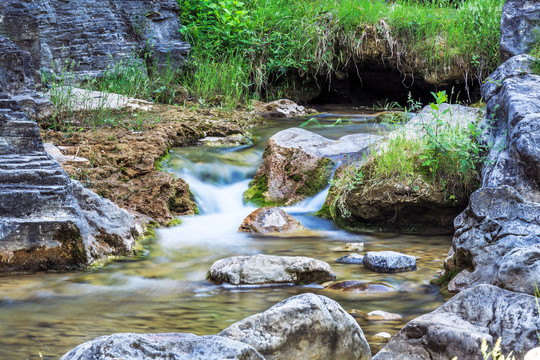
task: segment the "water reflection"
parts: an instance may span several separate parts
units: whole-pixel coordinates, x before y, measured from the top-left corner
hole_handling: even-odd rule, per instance
[[[39,352],[46,359],[55,359],[82,342],[98,336],[119,332],[191,332],[197,334],[215,334],[234,322],[261,311],[288,297],[307,292],[312,292],[333,298],[348,310],[357,309],[355,316],[368,338],[382,330],[394,334],[409,320],[434,309],[444,301],[437,288],[428,284],[437,273],[450,245],[450,237],[423,237],[394,234],[374,235],[348,233],[335,227],[332,222],[317,218],[310,213],[324,202],[324,194],[287,209],[316,235],[300,237],[265,237],[238,233],[237,229],[244,217],[255,208],[242,204],[242,194],[261,159],[266,139],[280,129],[300,124],[303,120],[272,121],[268,126],[255,131],[254,138],[259,140],[250,146],[214,149],[200,148],[179,148],[172,151],[167,169],[188,181],[201,209],[201,215],[182,219],[183,224],[177,227],[159,230],[159,240],[150,246],[150,256],[145,260],[114,263],[100,272],[53,273],[0,278],[0,359],[40,359]],[[329,262],[340,280],[384,281],[396,288],[397,292],[369,296],[325,290],[319,286],[238,287],[218,286],[206,280],[207,271],[213,262],[224,256],[260,254],[307,256]],[[380,274],[369,271],[359,265],[341,264],[334,261],[345,254],[333,250],[339,242],[363,241],[367,250],[389,250],[402,251],[418,257],[418,271],[397,274]],[[377,133],[384,129],[361,116],[353,119],[353,124],[340,127],[317,127],[311,129],[327,137],[334,138],[353,132]],[[373,310],[382,310],[403,315],[402,319],[391,321],[367,321],[363,315]],[[335,116],[321,119],[321,123],[335,121]]]

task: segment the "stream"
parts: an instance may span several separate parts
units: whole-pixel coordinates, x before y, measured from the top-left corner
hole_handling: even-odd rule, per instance
[[[326,192],[284,209],[316,234],[299,237],[264,236],[238,233],[237,229],[244,218],[256,208],[242,204],[242,195],[261,160],[266,140],[277,131],[300,124],[307,119],[268,120],[268,125],[253,130],[253,145],[214,148],[202,147],[173,148],[165,166],[166,170],[186,180],[196,197],[201,213],[197,216],[183,217],[181,226],[157,230],[157,240],[148,246],[149,254],[147,258],[113,263],[98,272],[44,273],[21,276],[0,277],[0,359],[56,359],[77,345],[98,336],[121,332],[190,332],[200,335],[215,334],[231,324],[255,313],[261,312],[283,299],[306,292],[327,296],[337,301],[348,311],[356,310],[354,316],[362,328],[374,353],[383,346],[369,341],[374,334],[385,331],[393,335],[409,320],[433,310],[446,300],[437,287],[429,284],[442,268],[442,263],[451,244],[451,236],[416,236],[397,234],[354,234],[336,228],[333,223],[313,215],[323,204]],[[319,285],[290,286],[240,287],[214,284],[206,280],[206,274],[214,261],[233,255],[250,255],[265,254],[310,257],[328,262],[340,280],[383,281],[395,287],[399,291],[375,295],[365,295],[326,290]],[[347,254],[333,250],[346,242],[364,242],[367,250],[393,250],[416,256],[418,271],[393,274],[374,273],[359,265],[337,263],[336,259]],[[359,114],[345,116],[352,121],[341,126],[306,126],[309,130],[333,139],[352,133],[380,133],[385,128],[369,122],[369,117]],[[402,319],[390,321],[369,321],[363,316],[374,309],[401,314]],[[328,125],[344,115],[326,114],[319,117],[319,123]]]

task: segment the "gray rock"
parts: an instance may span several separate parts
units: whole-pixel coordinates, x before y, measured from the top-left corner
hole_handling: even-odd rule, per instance
[[[142,229],[128,212],[84,188],[77,182],[71,180],[58,163],[46,154],[36,124],[28,119],[25,114],[4,109],[0,111],[0,272],[12,272],[79,268],[88,265],[91,261],[109,255],[130,255],[132,245]]]
[[[519,55],[505,62],[490,76],[490,80],[482,88],[482,94],[487,101],[488,112],[483,122],[485,130],[484,141],[493,144],[482,171],[482,188],[472,194],[469,205],[463,213],[455,219],[455,231],[451,253],[445,264],[446,271],[458,271],[462,272],[448,285],[455,292],[474,285],[488,283],[518,292],[534,293],[534,284],[540,282],[540,263],[537,259],[540,248],[540,184],[540,101],[540,76],[530,74],[529,64],[533,61],[529,55]]]
[[[402,318],[403,317],[398,314],[396,314],[387,312],[380,310],[370,311],[366,316],[366,320],[397,320]]]
[[[339,263],[352,264],[363,264],[363,255],[353,253],[339,258],[335,261]]]
[[[307,109],[303,106],[299,105],[293,101],[288,99],[281,99],[264,104],[256,109],[256,114],[264,118],[287,118],[303,116],[307,115],[315,111]]]
[[[89,341],[78,346],[63,356],[60,360],[114,360],[118,359],[129,360],[151,359],[162,360],[219,360],[223,359],[254,360],[265,360],[252,346],[223,337],[217,336],[197,336],[193,334],[182,333],[142,334],[120,333],[107,336],[102,336]]]
[[[292,283],[297,284],[316,283],[322,283],[336,278],[335,274],[327,263],[319,260],[305,257],[273,256],[271,255],[257,255],[253,256],[236,256],[223,259],[217,261],[211,266],[208,278],[218,283],[229,283],[235,285],[242,285],[247,284],[252,285],[273,284]]]
[[[512,350],[518,359],[522,358],[526,351],[538,345],[537,329],[540,325],[539,315],[534,296],[518,294],[489,285],[478,285],[459,294],[431,313],[419,317],[409,322],[372,360],[384,360],[389,359],[396,360],[451,359],[455,356],[459,359],[481,359],[480,347],[482,339],[486,339],[491,348],[498,338],[502,337],[502,353],[507,354]]]
[[[381,343],[385,343],[389,341],[391,339],[392,335],[386,332],[381,332],[372,336],[371,340],[375,342]]]
[[[378,140],[379,136],[367,134],[360,134],[348,135],[336,140],[331,140],[316,134],[300,128],[291,128],[279,132],[268,140],[263,157],[263,162],[258,168],[250,185],[250,189],[244,194],[245,201],[264,206],[269,205],[291,205],[316,194],[327,187],[337,160],[341,160],[352,154],[361,154],[369,149],[370,144]]]
[[[136,56],[143,53],[151,54],[158,68],[164,68],[169,62],[173,69],[182,64],[184,57],[190,49],[189,45],[181,40],[179,32],[179,8],[175,0],[154,1],[150,0],[99,0],[90,2],[81,0],[70,0],[59,2],[51,0],[5,0],[0,5],[0,16],[3,33],[11,39],[23,50],[29,53],[36,69],[50,69],[58,74],[66,67],[82,77],[87,75],[94,76],[119,61],[129,59],[134,51]]]
[[[536,38],[540,32],[540,3],[536,0],[507,0],[503,7],[501,23],[501,34],[500,47],[502,59],[506,60],[513,56],[530,52]]]
[[[416,257],[392,251],[381,251],[379,252],[366,252],[364,256],[364,266],[374,271],[389,273],[400,272],[416,270]]]
[[[355,320],[336,302],[326,297],[308,293],[287,299],[275,305],[266,311],[249,317],[230,326],[218,335],[251,345],[268,360],[310,359],[315,360],[361,360],[370,358],[371,352],[362,330]]]
[[[282,209],[274,207],[264,207],[254,211],[245,218],[239,228],[239,232],[260,233],[286,233],[297,232],[306,230],[301,223],[288,214]]]

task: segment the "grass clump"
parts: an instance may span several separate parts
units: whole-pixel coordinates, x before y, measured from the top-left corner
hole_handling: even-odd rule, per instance
[[[459,121],[451,121],[449,114],[450,108],[443,106],[447,99],[445,91],[434,94],[435,101],[430,104],[431,121],[419,122],[420,129],[412,129],[408,126],[398,129],[388,137],[385,142],[374,146],[369,157],[365,157],[363,161],[354,163],[345,167],[334,178],[329,198],[331,201],[329,211],[332,218],[350,218],[351,214],[346,202],[352,192],[358,192],[360,188],[373,189],[381,188],[388,192],[387,186],[394,188],[396,193],[413,192],[436,198],[440,197],[446,204],[465,204],[471,193],[478,188],[479,169],[488,150],[488,145],[482,145],[476,140],[481,135],[476,123],[463,124]]]
[[[182,33],[193,46],[192,66],[187,68],[186,86],[195,95],[208,101],[222,94],[221,105],[237,106],[233,101],[244,101],[260,97],[272,100],[283,94],[283,86],[295,87],[314,79],[329,78],[339,72],[347,71],[382,46],[381,55],[383,62],[393,58],[391,63],[405,76],[413,76],[420,68],[425,77],[434,81],[449,74],[454,69],[459,69],[464,80],[477,79],[481,82],[499,63],[499,24],[504,0],[475,0],[452,2],[445,0],[422,2],[410,0],[297,0],[292,2],[285,0],[240,1],[236,0],[177,0],[181,10]],[[232,80],[225,83],[218,81],[221,71],[230,71]],[[220,71],[206,74],[210,65],[219,66]]]
[[[536,33],[536,41],[533,46],[530,53],[535,59],[532,64],[531,69],[534,74],[539,75],[540,75],[540,33]]]

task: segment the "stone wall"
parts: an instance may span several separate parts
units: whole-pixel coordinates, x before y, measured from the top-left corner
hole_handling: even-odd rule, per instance
[[[140,56],[147,54],[161,67],[166,66],[168,62],[175,67],[183,64],[184,56],[190,51],[190,45],[180,39],[179,9],[175,0],[65,0],[61,1],[49,0],[4,0],[0,5],[0,35],[6,36],[21,49],[29,53],[36,69],[51,69],[59,73],[67,64],[81,76],[93,76],[119,61],[127,59],[133,55]]]

